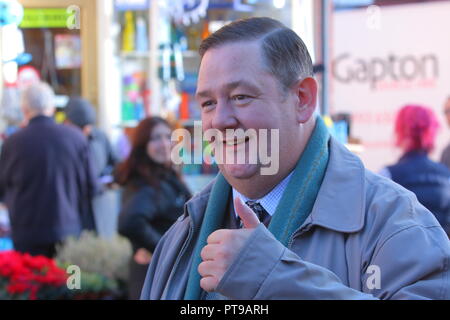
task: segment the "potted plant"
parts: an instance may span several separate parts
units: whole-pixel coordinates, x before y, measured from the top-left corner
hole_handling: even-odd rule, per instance
[[[131,245],[127,239],[118,235],[111,239],[105,239],[97,236],[95,232],[89,231],[84,231],[79,238],[75,238],[71,237],[65,240],[61,246],[57,247],[57,252],[56,259],[60,265],[66,268],[70,265],[76,265],[81,270],[81,280],[80,289],[76,290],[71,290],[75,299],[125,299],[127,294],[128,266],[129,260],[132,253]]]
[[[28,299],[32,300],[43,299],[66,299],[71,295],[66,285],[67,275],[66,271],[58,266],[54,260],[43,256],[32,256],[27,253],[23,254],[16,251],[5,251],[0,253],[0,299],[18,299],[23,300]]]

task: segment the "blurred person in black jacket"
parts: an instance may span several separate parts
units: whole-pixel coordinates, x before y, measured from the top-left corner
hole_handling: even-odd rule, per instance
[[[90,102],[80,97],[71,97],[68,102],[65,108],[66,118],[65,123],[79,128],[87,138],[91,153],[95,175],[97,183],[100,188],[93,200],[94,214],[98,235],[108,238],[113,236],[117,229],[118,202],[115,191],[111,190],[113,186],[113,175],[114,168],[117,163],[117,158],[114,153],[110,142],[106,134],[101,130],[95,126],[96,118],[96,114],[94,109]]]
[[[36,255],[54,256],[56,245],[68,236],[78,236],[82,229],[95,229],[91,203],[92,196],[97,190],[87,141],[80,131],[67,126],[56,124],[52,117],[54,110],[54,93],[46,83],[37,83],[25,89],[22,95],[22,109],[28,125],[8,138],[3,145],[0,160],[0,193],[9,211],[13,244],[16,250]]]
[[[129,157],[117,168],[117,182],[124,186],[122,209],[119,219],[119,232],[130,239],[134,254],[130,263],[129,299],[139,299],[141,291],[151,257],[156,246],[162,236],[183,212],[184,203],[191,197],[190,193],[172,164],[170,156],[172,147],[171,138],[172,131],[168,122],[158,116],[142,120],[137,127],[133,137],[132,148]]]
[[[406,105],[398,112],[395,123],[396,145],[403,150],[403,154],[397,163],[386,167],[380,173],[413,192],[417,197],[420,203],[432,212],[449,236],[450,234],[450,170],[442,164],[431,160],[428,155],[434,148],[436,135],[439,125],[437,118],[431,108],[418,105]]]
[[[106,134],[101,130],[95,126],[96,118],[96,114],[94,109],[90,102],[80,97],[71,97],[68,102],[65,108],[66,118],[67,123],[77,126],[87,138],[93,153],[93,162],[96,175],[98,177],[105,181],[112,182],[112,175],[117,159],[114,153],[110,142]],[[109,175],[111,178],[107,178]]]

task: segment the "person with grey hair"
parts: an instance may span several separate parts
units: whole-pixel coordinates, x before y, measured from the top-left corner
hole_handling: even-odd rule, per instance
[[[226,25],[204,40],[200,48],[201,59],[196,96],[201,108],[203,131],[213,129],[223,135],[214,135],[214,146],[232,155],[232,160],[219,163],[220,172],[210,184],[186,203],[184,213],[162,238],[153,254],[141,299],[446,299],[450,298],[450,244],[444,231],[432,214],[418,202],[414,195],[396,184],[365,169],[360,159],[331,137],[321,117],[314,116],[318,90],[308,50],[297,34],[279,22],[269,18],[249,18]],[[252,138],[228,139],[224,131],[268,129],[280,138],[266,142],[268,150],[278,156],[280,165],[277,171],[266,174],[263,161],[234,163],[235,157],[245,152],[245,159],[250,159]],[[257,147],[260,156],[263,143]]]
[[[42,82],[28,86],[22,93],[22,109],[28,125],[9,137],[2,147],[0,158],[0,196],[7,206],[10,217],[12,238],[15,250],[35,255],[55,256],[56,246],[68,236],[78,236],[82,229],[95,229],[91,205],[91,199],[97,188],[93,172],[87,141],[79,130],[63,125],[56,124],[52,117],[54,110],[54,93],[48,84]]]
[[[54,114],[55,110],[55,96],[53,91],[51,87],[46,83],[41,82],[36,84],[31,85],[24,90],[22,94],[22,110],[24,117],[28,120],[34,117],[41,115],[45,116],[50,117]]]

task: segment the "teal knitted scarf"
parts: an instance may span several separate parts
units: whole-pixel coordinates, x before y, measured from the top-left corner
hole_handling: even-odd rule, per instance
[[[269,225],[269,230],[283,245],[287,246],[290,238],[306,219],[312,210],[327,167],[329,155],[328,145],[329,133],[322,119],[317,117],[316,126],[297,164]],[[199,300],[201,294],[200,281],[201,277],[197,269],[202,260],[200,256],[201,249],[207,244],[207,237],[213,232],[221,228],[222,223],[231,191],[231,187],[221,173],[219,174],[211,191],[199,236],[196,245],[184,299],[189,300]]]

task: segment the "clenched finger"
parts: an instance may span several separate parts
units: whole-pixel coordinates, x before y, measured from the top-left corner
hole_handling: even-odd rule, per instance
[[[213,260],[215,257],[220,245],[218,244],[209,244],[205,246],[204,246],[200,254],[203,261],[209,260]]]
[[[216,277],[211,276],[207,276],[209,277],[203,277],[200,281],[200,287],[206,291],[209,292],[215,291],[217,287],[219,282]]]
[[[234,231],[232,230],[225,229],[222,229],[218,230],[214,231],[216,232],[211,233],[207,239],[207,243],[210,244],[214,244],[221,243],[230,236],[230,234]]]
[[[216,275],[215,274],[214,269],[214,262],[210,261],[203,261],[203,262],[199,264],[198,269],[199,274],[203,277]]]
[[[222,277],[225,273],[227,269],[228,265],[222,261],[223,262],[212,261],[214,260],[207,260],[209,261],[204,261],[198,265],[198,271],[201,276],[215,276],[220,279],[222,278]]]

